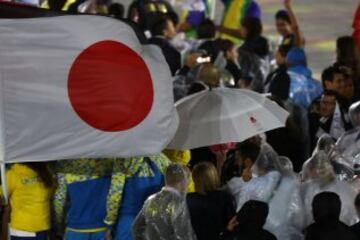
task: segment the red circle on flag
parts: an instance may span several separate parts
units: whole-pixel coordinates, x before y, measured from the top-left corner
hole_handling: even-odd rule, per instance
[[[127,46],[119,42],[107,40],[95,43],[87,48],[78,55],[71,67],[68,79],[68,94],[73,108],[81,119],[91,126],[99,130],[110,132],[115,132],[127,130],[136,126],[144,120],[149,113],[152,107],[154,98],[154,93],[151,75],[147,66],[143,59],[134,51]]]

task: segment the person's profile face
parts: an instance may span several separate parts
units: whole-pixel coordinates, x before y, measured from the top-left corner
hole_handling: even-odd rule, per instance
[[[334,87],[339,93],[342,93],[344,89],[345,85],[345,78],[343,74],[335,74],[334,77],[333,81]]]
[[[320,104],[320,115],[323,117],[329,117],[333,115],[335,111],[336,104],[336,100],[335,96],[330,96],[324,95],[321,97]]]
[[[275,54],[275,58],[277,65],[285,65],[286,63],[286,58],[281,54],[279,50],[277,50]]]
[[[245,39],[248,37],[248,31],[246,27],[242,26],[240,30],[242,38]]]
[[[291,32],[291,25],[286,21],[282,19],[277,19],[276,22],[276,28],[279,34],[284,37],[288,36]]]
[[[344,97],[345,97],[350,100],[354,97],[354,86],[353,81],[351,76],[348,76],[344,78],[344,88],[342,93],[340,94]]]
[[[253,164],[252,160],[249,158],[245,158],[244,163],[243,164],[245,168],[251,168]]]
[[[233,61],[236,61],[238,57],[238,52],[236,48],[237,47],[233,47],[232,49],[226,52],[226,56],[229,60]]]
[[[333,79],[331,81],[327,81],[325,82],[325,86],[326,90],[329,90],[337,92],[339,94],[341,94],[343,91],[345,84],[344,75],[339,73],[335,74],[334,73]]]
[[[169,40],[173,39],[176,35],[176,29],[172,21],[168,20],[167,22],[167,26],[164,32],[164,34],[165,38]]]
[[[134,7],[134,9],[133,7],[130,11],[130,17],[129,15],[130,20],[136,23],[140,22],[139,21],[139,13],[138,9]]]

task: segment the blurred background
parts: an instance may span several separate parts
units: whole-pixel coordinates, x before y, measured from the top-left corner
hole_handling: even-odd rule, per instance
[[[323,69],[334,62],[335,54],[335,41],[337,37],[344,35],[352,35],[352,30],[351,25],[358,4],[358,0],[293,0],[295,10],[300,22],[301,28],[306,38],[306,50],[308,57],[309,66],[313,70],[315,78],[319,79]],[[282,6],[282,0],[256,0],[262,6],[262,17],[264,25],[264,32],[266,37],[273,41],[277,41],[277,37],[274,22],[274,15]],[[220,23],[223,10],[223,4],[218,0],[216,7],[216,23]],[[126,6],[133,0],[115,0],[112,2],[121,2]]]

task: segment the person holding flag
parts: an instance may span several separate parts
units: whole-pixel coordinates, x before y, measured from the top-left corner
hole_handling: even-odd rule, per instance
[[[243,19],[247,17],[253,17],[261,20],[261,9],[258,3],[254,0],[222,0],[225,5],[225,8],[223,16],[222,24],[218,27],[218,31],[223,34],[220,36],[238,43],[240,39],[243,39],[243,36],[240,30]]]

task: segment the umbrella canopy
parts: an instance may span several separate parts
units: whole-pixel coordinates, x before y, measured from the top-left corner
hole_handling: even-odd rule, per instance
[[[186,97],[175,104],[180,118],[180,125],[174,138],[167,148],[172,149],[190,149],[218,144],[233,142],[240,142],[258,134],[277,128],[283,127],[289,114],[277,104],[264,96],[253,91],[224,88],[216,88],[218,89],[208,90]]]

